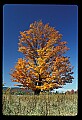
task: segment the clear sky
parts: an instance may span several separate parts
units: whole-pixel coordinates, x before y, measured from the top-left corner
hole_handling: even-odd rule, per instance
[[[74,65],[73,73],[74,71],[74,78],[73,83],[65,85],[64,87],[59,90],[74,89],[76,90],[78,87],[78,6],[76,5],[58,5],[52,4],[54,5],[44,4],[5,4],[3,7],[3,81],[6,83],[5,86],[14,86],[15,82],[11,82],[9,73],[11,68],[14,68],[14,66],[18,59],[19,58],[23,57],[22,53],[18,52],[18,41],[19,43],[18,36],[20,35],[19,32],[22,31],[29,29],[29,25],[35,21],[42,20],[42,21],[44,24],[49,23],[49,25],[56,28],[63,36],[62,41],[66,41],[68,42],[67,46],[71,49],[65,54],[70,57],[70,61],[72,65],[73,67]]]

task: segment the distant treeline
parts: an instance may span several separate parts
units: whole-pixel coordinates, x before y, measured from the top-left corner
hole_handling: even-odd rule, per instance
[[[13,95],[22,95],[33,94],[35,93],[31,90],[27,89],[28,90],[25,89],[14,87],[15,88],[3,87],[3,94],[9,93]],[[78,93],[78,90],[74,91],[73,89],[69,91],[67,89],[67,91],[63,93],[62,91],[61,93],[58,91],[53,92],[51,91],[42,91],[41,94],[71,94]]]

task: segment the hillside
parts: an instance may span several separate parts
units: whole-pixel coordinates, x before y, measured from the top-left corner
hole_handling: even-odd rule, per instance
[[[31,93],[32,91],[33,90],[28,90],[27,88],[27,90],[16,87],[11,87],[10,91],[11,93],[14,92],[21,92],[28,93],[26,92]],[[3,91],[5,91],[10,87],[3,87]]]

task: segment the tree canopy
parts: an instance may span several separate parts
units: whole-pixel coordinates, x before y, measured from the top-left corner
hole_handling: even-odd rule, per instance
[[[12,73],[10,74],[12,78],[11,78],[13,82],[17,82],[22,84],[17,86],[23,86],[24,88],[28,88],[33,90],[36,93],[34,94],[40,93],[41,90],[52,90],[56,88],[56,89],[61,87],[67,83],[71,83],[73,78],[72,74],[73,74],[72,70],[73,68],[70,63],[69,58],[69,57],[64,56],[64,55],[69,48],[67,47],[67,43],[66,41],[62,41],[62,34],[58,34],[60,33],[53,27],[51,27],[48,23],[46,24],[42,24],[44,23],[40,20],[41,21],[36,21],[30,25],[29,29],[22,32],[20,32],[19,42],[18,45],[18,51],[23,53],[24,54],[24,58],[19,58],[14,68],[13,70],[12,68]]]

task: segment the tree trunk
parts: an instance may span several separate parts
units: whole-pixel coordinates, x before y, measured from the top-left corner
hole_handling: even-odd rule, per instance
[[[40,74],[39,75],[39,80],[38,85],[36,81],[35,85],[41,86],[42,83],[41,82],[42,80]],[[34,95],[39,95],[41,90],[40,89],[36,89],[34,92]]]
[[[41,90],[40,89],[36,89],[34,92],[34,95],[39,95]]]

